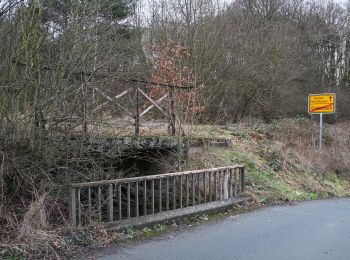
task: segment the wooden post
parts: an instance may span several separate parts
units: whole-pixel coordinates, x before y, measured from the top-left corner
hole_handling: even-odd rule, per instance
[[[170,128],[170,134],[174,136],[176,134],[175,121],[176,120],[175,115],[175,104],[174,95],[175,89],[174,87],[170,87],[170,91],[169,95],[170,101],[170,120],[169,124]]]
[[[206,203],[206,199],[207,195],[206,194],[207,191],[206,186],[206,172],[203,174],[204,178],[204,182],[203,180],[204,188],[204,203]]]
[[[237,169],[234,169],[234,197],[238,196],[237,195]]]
[[[180,184],[179,185],[180,189],[180,193],[179,198],[180,196],[179,204],[180,202],[180,208],[182,208],[183,207],[182,202],[183,197],[182,199],[183,195],[182,188],[182,176],[178,177],[180,178]]]
[[[151,198],[152,210],[152,214],[156,213],[155,212],[155,202],[154,197],[155,199],[154,191],[155,193],[154,186],[154,178],[151,182]]]
[[[228,169],[229,177],[229,197],[232,198],[233,196],[233,192],[232,185],[233,187],[232,180],[232,169],[230,169],[229,171]]]
[[[189,204],[189,188],[188,175],[186,175],[186,205],[188,208]]]
[[[92,221],[92,208],[91,193],[91,187],[89,187],[88,190],[88,219],[90,225]]]
[[[222,200],[222,176],[221,171],[218,172],[219,176],[219,200]]]
[[[118,186],[118,206],[119,220],[122,220],[122,197],[121,192],[122,186],[121,182]]]
[[[195,195],[195,178],[193,173],[192,176],[192,205],[195,205],[196,204]]]
[[[135,135],[138,136],[139,134],[139,117],[140,119],[139,112],[139,92],[137,87],[135,87],[135,98],[134,105],[135,109],[134,113],[135,123]]]
[[[107,207],[108,221],[111,222],[113,221],[113,184],[109,184],[108,189],[108,205]]]
[[[130,218],[131,216],[130,201],[130,182],[128,182],[127,185],[127,218]]]
[[[214,174],[214,201],[218,200],[217,199],[217,173],[216,172],[212,173]]]
[[[70,194],[70,213],[71,221],[71,225],[74,229],[76,226],[76,189],[74,188],[72,188]]]
[[[243,193],[245,189],[245,184],[244,179],[245,175],[244,177],[245,173],[245,171],[244,167],[241,167],[241,175],[240,179],[241,183],[241,193]]]
[[[228,199],[228,170],[226,170],[223,172],[224,176],[223,188],[224,192],[224,199]]]
[[[81,224],[81,190],[79,187],[77,197],[78,202],[77,200],[78,212],[78,220],[77,225],[80,226]]]
[[[102,204],[101,199],[102,201],[101,196],[102,196],[101,193],[101,188],[102,187],[98,186],[98,222],[101,222],[102,218],[102,214],[101,209]]]
[[[139,190],[138,186],[139,182],[137,180],[136,183],[136,189],[135,194],[136,192],[135,196],[136,194],[136,217],[140,216],[139,215]]]
[[[159,182],[159,212],[162,212],[162,180],[160,177]]]
[[[176,177],[173,177],[173,189],[172,187],[173,195],[173,209],[176,209]]]
[[[144,208],[144,215],[147,215],[147,182],[148,181],[144,180],[144,202],[143,200]]]
[[[212,199],[212,172],[209,172],[209,200],[211,203]]]
[[[198,172],[197,177],[197,182],[198,196],[198,204],[202,203],[201,202],[200,186],[200,175]]]
[[[166,211],[169,211],[169,178],[166,178]]]

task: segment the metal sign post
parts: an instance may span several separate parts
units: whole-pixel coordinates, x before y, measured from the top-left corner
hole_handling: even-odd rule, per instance
[[[319,114],[320,116],[320,121],[319,140],[319,147],[320,151],[322,148],[323,126],[323,114],[330,114],[335,113],[336,109],[336,94],[332,93],[325,93],[321,94],[311,94],[309,95],[308,104],[308,110],[309,114]]]

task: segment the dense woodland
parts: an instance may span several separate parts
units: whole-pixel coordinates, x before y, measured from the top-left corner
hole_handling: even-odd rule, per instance
[[[234,1],[200,0],[156,0],[152,1],[118,0],[0,0],[0,225],[7,225],[15,220],[19,209],[13,206],[14,200],[20,204],[43,194],[55,194],[58,198],[65,190],[59,188],[63,181],[70,181],[73,175],[79,175],[96,163],[85,148],[61,144],[73,133],[97,135],[99,127],[108,126],[110,118],[123,118],[125,113],[117,107],[108,106],[97,113],[92,112],[103,100],[95,90],[96,87],[113,96],[136,84],[135,80],[174,85],[182,87],[192,86],[191,90],[177,90],[176,95],[176,108],[178,116],[183,122],[214,124],[236,123],[247,118],[258,118],[267,122],[283,117],[307,116],[307,97],[308,93],[333,92],[337,93],[337,114],[326,118],[331,123],[350,119],[350,2],[294,0],[238,0]],[[159,98],[162,94],[163,88],[155,84],[145,86],[150,97]],[[129,95],[130,107],[134,97]],[[60,203],[52,204],[59,207]]]

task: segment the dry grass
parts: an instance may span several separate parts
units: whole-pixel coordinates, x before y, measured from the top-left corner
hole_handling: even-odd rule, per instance
[[[322,198],[332,196],[350,196],[350,156],[349,135],[350,123],[344,123],[325,126],[324,149],[320,151],[318,147],[318,123],[304,118],[296,119],[283,119],[267,124],[257,120],[249,120],[236,125],[221,127],[230,138],[232,144],[231,148],[221,148],[215,147],[207,148],[191,156],[191,166],[195,168],[202,167],[210,167],[242,163],[246,164],[248,186],[247,191],[259,204],[274,203],[284,201]]]

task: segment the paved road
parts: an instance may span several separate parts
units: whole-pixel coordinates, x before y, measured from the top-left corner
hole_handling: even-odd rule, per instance
[[[294,206],[281,206],[264,209],[238,216],[233,216],[219,222],[191,228],[187,231],[160,239],[146,242],[139,245],[119,248],[116,254],[100,258],[105,259],[164,259],[168,260],[175,259],[262,259],[350,259],[350,199],[340,199],[338,200],[329,200],[300,203]]]

